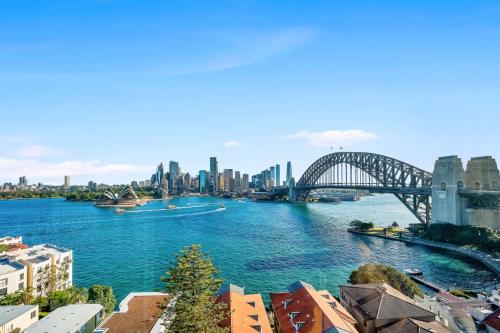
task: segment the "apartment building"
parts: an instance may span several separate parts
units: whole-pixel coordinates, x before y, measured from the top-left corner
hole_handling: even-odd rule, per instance
[[[51,290],[61,290],[66,289],[72,286],[72,250],[49,244],[43,244],[27,248],[17,248],[11,251],[5,252],[0,255],[0,287],[0,293],[8,294],[19,290],[26,289],[31,291],[34,296],[45,296]]]
[[[245,294],[244,289],[235,285],[230,284],[223,287],[219,292],[217,300],[219,302],[227,304],[228,317],[222,324],[222,326],[229,328],[231,333],[270,333],[272,332],[270,324],[262,298],[260,294]]]
[[[7,333],[22,332],[29,327],[38,321],[39,314],[39,310],[38,305],[15,305],[11,306],[0,306],[0,333]]]
[[[274,327],[277,333],[322,333],[329,332],[358,333],[355,327],[356,321],[327,290],[322,290],[318,291],[311,285],[302,281],[298,281],[288,286],[288,292],[274,293],[270,293],[271,305],[274,313],[275,321]]]
[[[102,321],[104,317],[104,309],[102,305],[98,304],[73,304],[58,308],[34,324],[24,331],[26,333],[67,333],[71,332],[86,333],[93,333]]]

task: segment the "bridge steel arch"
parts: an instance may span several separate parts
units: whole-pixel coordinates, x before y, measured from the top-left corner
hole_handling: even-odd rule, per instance
[[[375,193],[392,193],[414,214],[419,221],[426,224],[430,223],[431,215],[432,173],[426,171],[404,162],[390,157],[378,154],[365,152],[338,152],[322,156],[310,166],[292,189],[292,200],[305,200],[311,190],[319,189],[338,188],[368,190]],[[339,180],[334,177],[324,177],[330,169],[335,170],[341,169],[345,169],[345,179]],[[357,173],[353,182],[352,167],[366,174],[364,181],[359,181]]]

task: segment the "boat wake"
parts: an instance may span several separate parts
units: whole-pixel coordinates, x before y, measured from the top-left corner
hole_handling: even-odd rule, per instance
[[[150,209],[136,210],[126,211],[126,213],[143,213],[147,212],[166,211],[172,211],[186,209],[190,209],[199,208],[203,207],[216,206],[215,204],[205,204],[203,205],[197,205],[178,207],[170,208],[166,208]]]

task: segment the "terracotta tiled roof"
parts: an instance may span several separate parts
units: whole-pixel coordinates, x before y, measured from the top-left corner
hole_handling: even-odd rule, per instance
[[[244,295],[244,289],[233,285],[229,285],[224,288],[220,292],[217,300],[228,305],[229,318],[221,324],[225,327],[230,327],[232,333],[255,333],[259,332],[264,333],[271,333],[272,331],[264,304],[260,294],[252,294]]]
[[[289,286],[289,292],[279,293],[271,293],[270,295],[275,315],[283,333],[297,333],[296,327],[299,328],[298,332],[305,333],[320,333],[335,329],[340,332],[347,333],[358,333],[354,326],[355,320],[328,291],[317,291],[309,284],[300,281]]]
[[[483,322],[486,325],[500,331],[500,308],[498,308],[498,309],[487,317]]]

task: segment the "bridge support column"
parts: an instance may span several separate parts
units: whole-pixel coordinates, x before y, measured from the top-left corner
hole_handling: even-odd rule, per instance
[[[456,225],[463,225],[463,203],[459,194],[459,189],[464,186],[465,178],[465,173],[461,159],[456,156],[448,156],[444,157],[440,157],[435,163],[432,179],[432,219],[431,223],[448,223]]]

